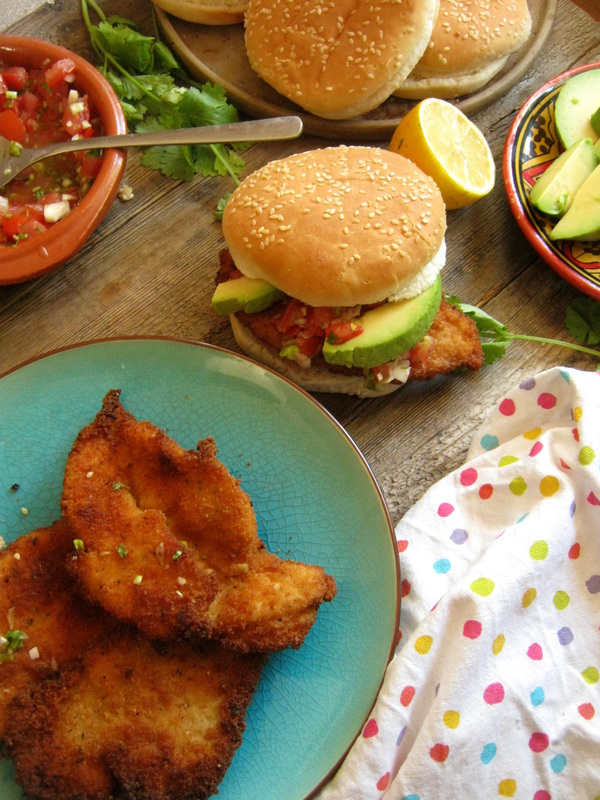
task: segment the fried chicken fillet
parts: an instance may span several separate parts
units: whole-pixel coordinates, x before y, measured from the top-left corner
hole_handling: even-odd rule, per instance
[[[136,624],[150,639],[211,638],[242,651],[271,652],[302,645],[322,602],[332,600],[336,592],[335,581],[319,566],[284,560],[268,552],[258,535],[255,517],[249,497],[217,458],[215,442],[209,438],[199,442],[196,451],[183,449],[167,434],[149,422],[136,420],[120,403],[120,390],[109,391],[95,420],[80,432],[68,457],[63,484],[62,513],[85,548],[78,550],[69,567],[87,596],[124,621]]]
[[[0,746],[3,740],[10,715],[10,701],[14,697],[83,656],[87,649],[113,629],[117,623],[109,619],[103,610],[89,603],[72,590],[74,581],[67,573],[66,562],[72,547],[72,536],[67,526],[61,520],[46,528],[41,528],[21,537],[0,551],[0,632],[4,637],[7,631],[24,633],[27,637],[15,652],[0,654]]]
[[[202,800],[214,794],[241,742],[247,709],[257,685],[266,655],[244,654],[207,642],[198,645],[188,642],[151,643],[135,627],[121,626],[121,632],[107,638],[87,652],[81,663],[15,697],[10,704],[7,725],[7,749],[15,767],[16,776],[28,797],[46,800]]]

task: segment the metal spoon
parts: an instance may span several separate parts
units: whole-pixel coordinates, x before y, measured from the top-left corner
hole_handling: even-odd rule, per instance
[[[302,120],[294,115],[273,118],[232,123],[228,124],[133,134],[123,134],[72,140],[32,149],[24,149],[17,155],[10,155],[11,142],[0,135],[0,189],[12,180],[22,171],[34,163],[50,156],[67,152],[112,148],[145,147],[161,145],[208,144],[222,143],[247,142],[293,139],[302,133]]]

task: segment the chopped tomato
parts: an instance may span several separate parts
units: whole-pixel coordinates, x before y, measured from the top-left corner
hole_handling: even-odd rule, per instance
[[[301,327],[305,324],[307,311],[306,306],[296,299],[292,299],[288,304],[283,314],[278,323],[278,328],[282,333],[286,333],[290,332],[292,328],[296,329]]]
[[[363,328],[357,323],[351,320],[342,320],[336,319],[330,324],[326,330],[326,335],[327,341],[336,344],[341,344],[359,335],[363,332]]]
[[[59,60],[43,69],[28,68],[0,63],[0,135],[31,148],[67,140],[73,137],[90,138],[90,149],[93,145],[92,137],[102,132],[99,118],[90,106],[87,96],[79,93],[74,82],[76,78],[76,64],[70,57]],[[15,245],[20,241],[48,228],[54,223],[44,221],[44,206],[66,200],[71,208],[77,205],[89,188],[100,169],[103,157],[83,151],[73,154],[64,154],[46,159],[34,165],[3,189],[2,211],[0,215],[0,245]]]
[[[9,140],[24,144],[26,137],[26,130],[24,124],[15,111],[7,108],[0,112],[0,135]]]
[[[56,86],[64,81],[71,84],[74,80],[74,75],[76,68],[74,61],[70,58],[64,58],[56,61],[45,71],[45,75],[46,83],[51,87]]]
[[[28,79],[28,74],[26,68],[19,66],[8,66],[1,69],[0,72],[5,87],[10,90],[22,90],[26,87]]]

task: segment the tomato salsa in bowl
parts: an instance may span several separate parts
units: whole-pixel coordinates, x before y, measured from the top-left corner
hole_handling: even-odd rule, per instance
[[[74,138],[90,138],[90,150],[45,159],[33,165],[0,190],[0,285],[20,282],[37,277],[58,267],[78,252],[106,215],[117,193],[125,165],[125,150],[93,151],[94,136],[127,133],[126,121],[118,98],[106,80],[94,66],[76,54],[60,46],[41,40],[20,36],[0,35],[0,135],[14,143],[13,147],[31,148]]]

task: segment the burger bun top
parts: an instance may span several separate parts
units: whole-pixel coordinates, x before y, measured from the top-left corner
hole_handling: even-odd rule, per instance
[[[445,204],[435,182],[404,156],[377,147],[341,146],[311,150],[271,162],[245,178],[226,203],[222,222],[224,238],[237,268],[247,277],[264,279],[288,295],[313,306],[349,306],[382,302],[391,296],[401,294],[404,288],[415,280],[443,247],[446,224]]]

